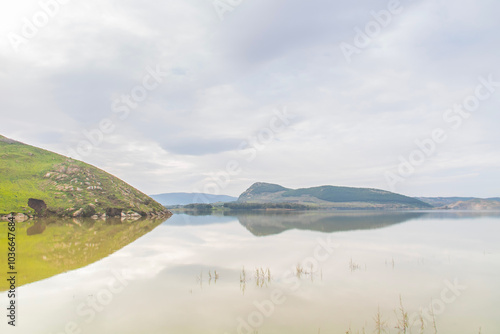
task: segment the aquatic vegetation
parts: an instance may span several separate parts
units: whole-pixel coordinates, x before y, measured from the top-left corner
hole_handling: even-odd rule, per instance
[[[382,316],[380,311],[380,307],[378,307],[377,313],[374,318],[375,324],[375,333],[377,334],[381,334],[386,332],[387,326],[387,322],[382,319]]]
[[[409,318],[408,314],[403,305],[402,298],[400,295],[400,305],[398,311],[395,311],[397,319],[397,323],[396,328],[399,329],[400,333],[406,334],[409,327]]]
[[[208,271],[208,274],[209,278],[208,280],[209,286],[213,278],[215,284],[216,283],[217,283],[218,278],[219,280],[219,275],[215,269],[214,270],[213,276],[211,270]]]
[[[264,285],[268,286],[266,285],[271,282],[271,273],[269,268],[268,267],[265,271],[263,267],[259,267],[261,268],[256,268],[255,275],[256,286],[263,287]]]
[[[305,272],[302,266],[300,265],[302,264],[297,264],[296,267],[296,275],[298,278],[302,278],[300,277],[305,274]]]
[[[403,304],[402,298],[400,295],[399,306],[394,312],[396,319],[392,328],[396,329],[399,334],[416,333],[412,330],[417,329],[419,334],[429,333],[428,329],[433,331],[431,333],[438,334],[438,331],[434,311],[431,309],[432,322],[430,326],[426,326],[423,314],[420,312],[418,319],[410,323],[410,318]],[[387,333],[391,332],[389,322],[388,320],[384,320],[379,307],[373,319],[375,326],[373,333],[378,334]],[[350,325],[345,334],[354,334],[365,333],[365,327],[362,328],[361,331],[353,332]],[[482,327],[479,327],[479,334],[481,334]]]
[[[351,272],[353,272],[360,269],[360,267],[357,263],[353,262],[352,258],[351,257],[349,264],[349,268]]]

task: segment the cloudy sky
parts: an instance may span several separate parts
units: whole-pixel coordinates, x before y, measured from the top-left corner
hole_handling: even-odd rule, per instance
[[[357,1],[297,0],[177,0],[148,2],[132,0],[27,0],[0,4],[0,134],[26,143],[84,160],[121,178],[148,194],[183,191],[199,191],[237,195],[258,180],[295,188],[328,184],[379,188],[416,196],[470,195],[484,197],[500,196],[500,70],[498,61],[500,54],[500,2],[492,0],[361,0]]]

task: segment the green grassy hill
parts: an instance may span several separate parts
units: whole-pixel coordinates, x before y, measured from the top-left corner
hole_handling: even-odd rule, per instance
[[[33,213],[33,209],[28,207],[28,198],[42,199],[47,205],[47,209],[56,214],[70,216],[81,208],[84,215],[99,214],[104,214],[108,208],[117,208],[125,212],[132,211],[142,214],[161,213],[167,213],[164,207],[146,195],[114,176],[88,164],[48,151],[14,141],[0,135],[0,215],[8,214],[12,212],[28,214]]]
[[[294,203],[308,205],[314,207],[336,208],[347,209],[374,209],[405,208],[414,209],[432,208],[432,206],[417,199],[402,195],[378,189],[326,186],[298,189],[291,189],[276,185],[265,183],[255,183],[239,197],[238,202],[249,203]]]

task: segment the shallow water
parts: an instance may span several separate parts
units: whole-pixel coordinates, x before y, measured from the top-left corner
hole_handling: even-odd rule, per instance
[[[109,256],[88,266],[23,286],[19,290],[18,326],[14,330],[6,325],[6,319],[0,325],[1,333],[293,333],[346,333],[350,328],[353,333],[372,333],[375,328],[374,318],[379,308],[387,333],[396,333],[401,300],[415,333],[420,333],[419,309],[423,312],[425,333],[434,333],[431,304],[438,333],[479,333],[498,333],[500,329],[498,314],[500,266],[500,213],[432,212],[382,212],[298,213],[266,214],[242,213],[237,216],[197,216],[175,215],[145,235]],[[7,301],[6,293],[0,293],[0,300]]]

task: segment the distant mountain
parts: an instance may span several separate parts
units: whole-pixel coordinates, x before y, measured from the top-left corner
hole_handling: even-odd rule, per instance
[[[216,195],[201,193],[185,193],[181,192],[179,193],[166,193],[154,195],[151,195],[151,197],[161,204],[165,206],[179,205],[183,205],[199,203],[207,204],[211,203],[224,202],[232,202],[238,199],[235,197],[224,195]]]
[[[431,205],[435,207],[440,207],[452,204],[461,201],[466,201],[471,200],[476,198],[473,197],[415,197],[415,198]]]
[[[24,144],[7,138],[0,135],[0,215],[10,214],[12,212],[29,215],[33,214],[35,209],[42,211],[46,214],[54,214],[62,216],[80,216],[105,215],[112,216],[124,214],[137,216],[142,215],[170,215],[170,212],[161,205],[143,193],[116,177],[102,170],[88,164],[45,150]]]
[[[418,197],[416,198],[431,205],[437,208],[445,209],[464,210],[500,210],[500,198],[488,198],[486,199],[470,197]]]
[[[259,182],[254,184],[238,197],[238,202],[243,203],[294,203],[318,207],[344,209],[415,209],[433,208],[430,204],[421,201],[417,199],[394,193],[378,189],[326,186],[298,189],[291,189],[283,187],[279,185]]]
[[[500,210],[500,199],[471,199],[473,200],[462,201],[458,201],[454,203],[442,207],[446,209],[459,210]]]

